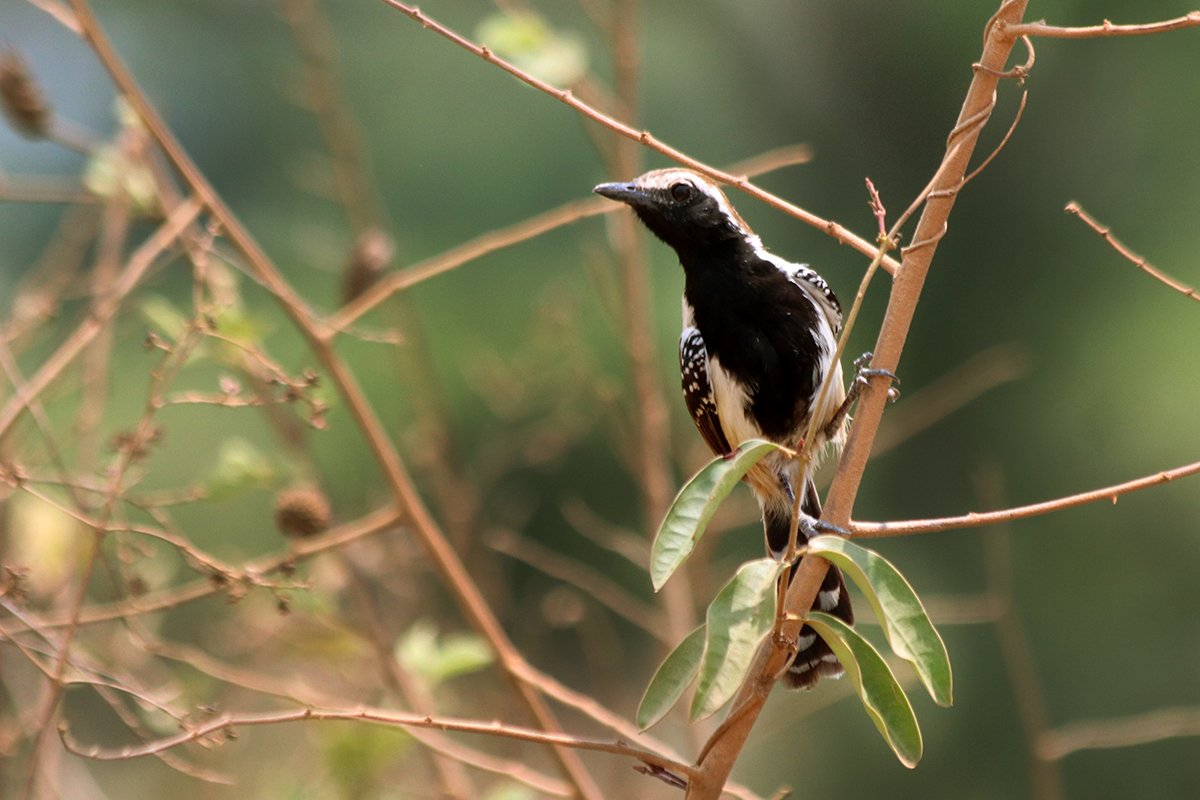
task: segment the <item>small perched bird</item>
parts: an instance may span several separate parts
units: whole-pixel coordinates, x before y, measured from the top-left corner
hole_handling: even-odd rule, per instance
[[[748,438],[763,438],[794,449],[800,447],[814,414],[818,422],[811,452],[820,453],[828,442],[840,447],[845,438],[848,402],[840,364],[834,357],[842,319],[840,303],[823,277],[805,265],[787,261],[767,251],[716,184],[692,171],[676,168],[651,171],[627,183],[603,183],[593,189],[599,195],[627,204],[652,233],[674,249],[684,270],[683,327],[679,349],[683,394],[690,413],[702,437],[715,454],[727,455]],[[801,475],[798,461],[773,452],[745,476],[762,510],[767,549],[778,560],[787,550],[795,492],[802,492],[801,542],[815,530],[821,507],[811,475],[814,465]],[[794,688],[810,688],[823,676],[840,677],[844,670],[834,654],[809,626],[801,628],[796,656],[784,678]],[[819,592],[815,607],[853,623],[853,614],[842,574],[831,566]],[[818,400],[821,383],[831,373],[830,387],[825,398]]]

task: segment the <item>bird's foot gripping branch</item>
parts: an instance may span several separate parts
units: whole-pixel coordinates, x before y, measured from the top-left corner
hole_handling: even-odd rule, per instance
[[[688,716],[694,721],[713,715],[732,701],[749,672],[762,643],[778,633],[781,618],[777,611],[778,583],[792,572],[789,564],[769,557],[743,563],[708,606],[705,623],[692,632],[669,654],[651,680],[637,712],[637,723],[644,729],[656,724],[679,700],[690,685],[696,684]],[[935,703],[945,706],[952,704],[952,674],[945,646],[910,584],[888,560],[839,536],[819,535],[807,540],[801,556],[824,558],[850,578],[870,603],[893,654],[909,663]],[[922,738],[913,710],[902,687],[879,651],[850,625],[830,613],[811,611],[806,616],[799,641],[788,644],[797,651],[806,649],[806,636],[821,637],[850,677],[866,711],[899,761],[913,768],[922,754]],[[784,452],[778,444],[754,439],[737,447],[731,457],[716,457],[682,488],[666,515],[654,541],[651,554],[651,578],[657,591],[692,552],[718,507],[750,469],[770,454]]]

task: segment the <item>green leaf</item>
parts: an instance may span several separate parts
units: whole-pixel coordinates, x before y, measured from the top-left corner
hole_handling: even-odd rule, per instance
[[[706,626],[700,625],[675,647],[662,663],[651,680],[639,705],[636,716],[636,724],[643,731],[653,726],[676,704],[686,688],[693,682],[699,670],[704,650]]]
[[[280,473],[277,463],[267,456],[253,443],[240,437],[232,436],[222,441],[218,449],[217,463],[212,470],[206,482],[206,486],[212,498],[225,498],[244,490],[269,488],[278,478]]]
[[[511,13],[501,12],[485,18],[478,28],[477,39],[487,44],[494,52],[525,70],[553,84],[568,86],[577,82],[586,75],[588,58],[586,46],[582,38],[574,34],[553,29],[544,18],[535,12],[525,10]]]
[[[854,682],[864,707],[880,732],[901,763],[913,769],[922,757],[923,745],[920,730],[911,705],[887,664],[871,644],[851,627],[841,620],[823,612],[810,612],[805,621],[829,645]]]
[[[780,449],[778,445],[767,441],[754,439],[744,442],[728,456],[718,457],[703,468],[682,488],[669,509],[654,539],[651,554],[651,577],[655,592],[660,589],[691,552],[720,504],[749,470],[770,452]]]
[[[489,789],[483,800],[535,800],[539,797],[538,793],[529,787],[513,782],[506,782]]]
[[[842,569],[865,594],[882,624],[890,646],[897,656],[910,662],[933,700],[942,707],[952,705],[952,671],[945,645],[912,587],[892,564],[876,553],[837,536],[824,535],[815,537],[808,544],[808,552],[822,556]]]
[[[409,628],[396,644],[395,657],[405,668],[422,676],[430,686],[435,686],[454,677],[479,671],[493,662],[492,650],[480,636],[468,633],[449,634],[440,637],[437,626],[429,620],[419,620]]]
[[[706,619],[704,648],[698,683],[689,714],[691,720],[696,721],[710,716],[730,701],[743,681],[762,641],[773,627],[776,607],[776,582],[783,565],[769,557],[743,564],[732,579],[721,589],[708,608]]]
[[[139,305],[139,310],[143,318],[161,334],[173,342],[177,342],[185,333],[189,322],[186,316],[168,299],[161,295],[154,294],[146,297]]]

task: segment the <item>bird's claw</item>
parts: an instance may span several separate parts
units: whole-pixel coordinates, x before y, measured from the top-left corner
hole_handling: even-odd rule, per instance
[[[843,527],[819,518],[814,518],[806,515],[801,521],[802,525],[807,535],[806,538],[810,538],[814,535],[823,534],[834,534],[846,538],[851,537],[851,532],[847,529]]]
[[[869,351],[859,356],[853,363],[855,370],[854,384],[856,389],[861,390],[868,387],[872,377],[884,377],[894,384],[899,384],[900,380],[894,372],[884,369],[873,368],[869,366],[873,358],[873,353]],[[893,385],[888,388],[887,396],[890,402],[895,402],[900,396],[899,389]]]

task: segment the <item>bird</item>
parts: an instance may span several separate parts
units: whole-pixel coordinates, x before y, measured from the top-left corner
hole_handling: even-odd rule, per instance
[[[699,433],[716,456],[728,456],[743,442],[758,437],[797,450],[815,416],[815,441],[809,442],[810,452],[817,454],[845,443],[849,409],[859,378],[847,393],[835,350],[842,323],[841,304],[825,279],[806,264],[790,262],[768,251],[716,183],[690,169],[670,168],[650,171],[631,181],[598,184],[593,192],[628,206],[651,233],[675,251],[684,273],[679,361],[684,400]],[[786,557],[796,492],[801,492],[800,544],[820,528],[820,502],[812,476],[816,463],[801,467],[799,461],[776,450],[753,467],[744,478],[761,507],[767,551],[777,560]],[[795,644],[796,655],[781,678],[790,688],[813,688],[822,677],[840,677],[845,671],[828,644],[805,624]],[[814,607],[853,624],[853,611],[842,573],[831,564],[819,591]],[[830,383],[824,397],[817,396],[827,376]]]

